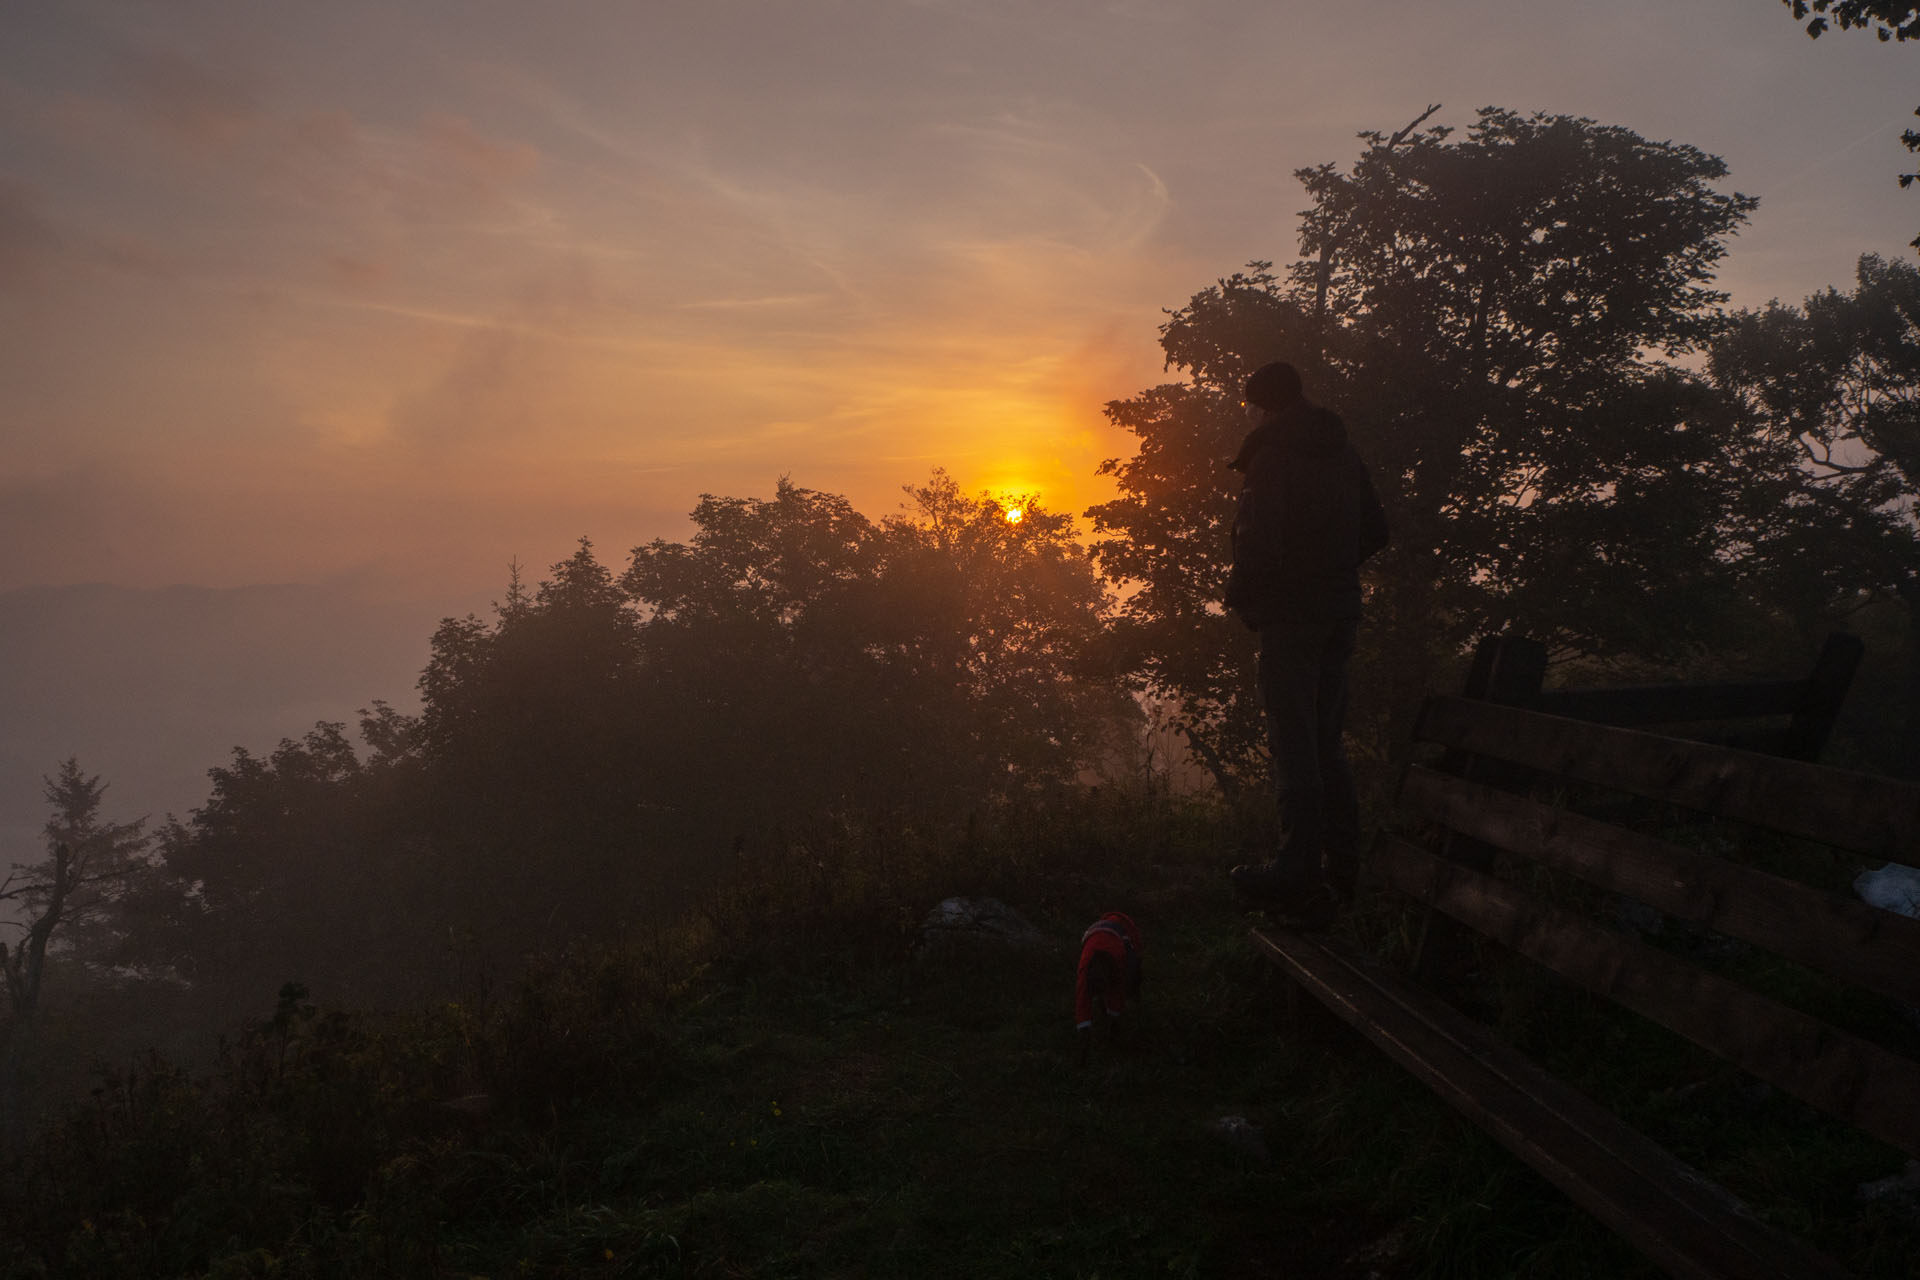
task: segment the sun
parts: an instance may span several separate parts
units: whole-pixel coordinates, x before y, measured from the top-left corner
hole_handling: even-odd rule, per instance
[[[1003,509],[1004,518],[1010,524],[1018,524],[1024,519],[1025,511],[1021,506],[1008,506]]]

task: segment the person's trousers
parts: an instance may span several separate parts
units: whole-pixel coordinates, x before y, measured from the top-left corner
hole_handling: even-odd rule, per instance
[[[1273,868],[1290,876],[1308,877],[1323,866],[1335,886],[1350,889],[1360,836],[1358,797],[1342,740],[1349,691],[1348,668],[1356,646],[1357,620],[1276,623],[1260,628],[1259,684],[1266,715],[1278,817],[1278,848]]]

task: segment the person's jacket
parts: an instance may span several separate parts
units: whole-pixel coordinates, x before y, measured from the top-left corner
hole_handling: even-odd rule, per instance
[[[1279,622],[1324,622],[1357,619],[1361,614],[1360,564],[1390,542],[1386,519],[1366,468],[1349,441],[1341,419],[1331,411],[1302,399],[1263,420],[1246,438],[1231,466],[1246,476],[1231,536],[1232,561],[1225,602],[1252,629]]]

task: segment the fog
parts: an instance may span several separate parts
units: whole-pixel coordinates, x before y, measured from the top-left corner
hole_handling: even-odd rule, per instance
[[[12,14],[0,57],[0,443],[0,863],[20,863],[12,926],[63,902],[43,1006],[9,986],[8,1036],[44,1015],[62,1037],[1,1039],[3,1122],[50,1115],[84,1087],[87,1062],[153,1045],[193,1062],[291,980],[331,1005],[414,1007],[484,989],[545,953],[651,935],[726,892],[777,883],[830,896],[819,848],[964,847],[983,827],[1180,779],[1250,830],[1268,783],[1250,632],[1220,606],[1248,372],[1289,358],[1375,470],[1396,542],[1370,569],[1349,736],[1370,802],[1384,807],[1422,697],[1454,685],[1477,638],[1514,630],[1548,641],[1569,682],[1798,672],[1831,627],[1863,635],[1870,655],[1834,760],[1889,773],[1920,760],[1911,419],[1872,406],[1914,403],[1920,198],[1900,195],[1915,51],[1839,32],[1814,43],[1768,0],[1671,5],[1098,3],[584,4],[549,22],[514,4],[339,5],[296,12],[210,0],[174,6],[94,4]],[[62,842],[93,876],[59,892]],[[1436,131],[1385,141],[1433,103]]]
[[[24,589],[0,593],[0,826],[8,860],[35,861],[47,813],[40,780],[70,755],[110,782],[110,809],[118,818],[184,816],[207,799],[207,769],[226,762],[234,747],[269,751],[281,737],[300,736],[318,720],[346,719],[377,698],[412,711],[419,701],[414,686],[438,618],[485,608],[486,596],[423,601],[386,599],[350,586],[265,586],[225,590],[185,587],[144,590],[90,584]]]

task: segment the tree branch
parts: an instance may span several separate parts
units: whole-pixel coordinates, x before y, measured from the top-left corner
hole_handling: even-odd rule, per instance
[[[1877,464],[1842,464],[1831,460],[1831,446],[1825,446],[1818,454],[1804,434],[1795,434],[1795,441],[1812,464],[1826,469],[1828,473],[1815,479],[1830,479],[1845,475],[1865,474],[1874,470]]]
[[[1436,103],[1428,106],[1420,115],[1394,134],[1386,141],[1381,149],[1390,150],[1405,141],[1413,132],[1421,124],[1441,108],[1442,104]]]
[[[1317,271],[1314,308],[1312,313],[1313,323],[1317,330],[1324,318],[1326,296],[1329,288],[1332,265],[1336,247],[1334,237],[1330,234],[1322,246]],[[1381,144],[1376,144],[1377,149],[1388,152],[1405,141],[1424,122],[1440,109],[1443,104],[1435,103],[1428,106],[1425,110]]]
[[[1227,767],[1219,752],[1194,731],[1191,725],[1179,722],[1174,727],[1186,740],[1190,749],[1200,757],[1203,765],[1213,777],[1225,798],[1231,803],[1240,793],[1240,782]]]
[[[46,908],[32,926],[27,940],[20,945],[27,950],[23,969],[21,998],[16,1002],[16,1011],[22,1014],[30,1013],[35,1006],[44,970],[45,954],[49,940],[62,919],[73,882],[70,849],[63,843],[56,847],[53,860],[54,872],[51,893]]]

